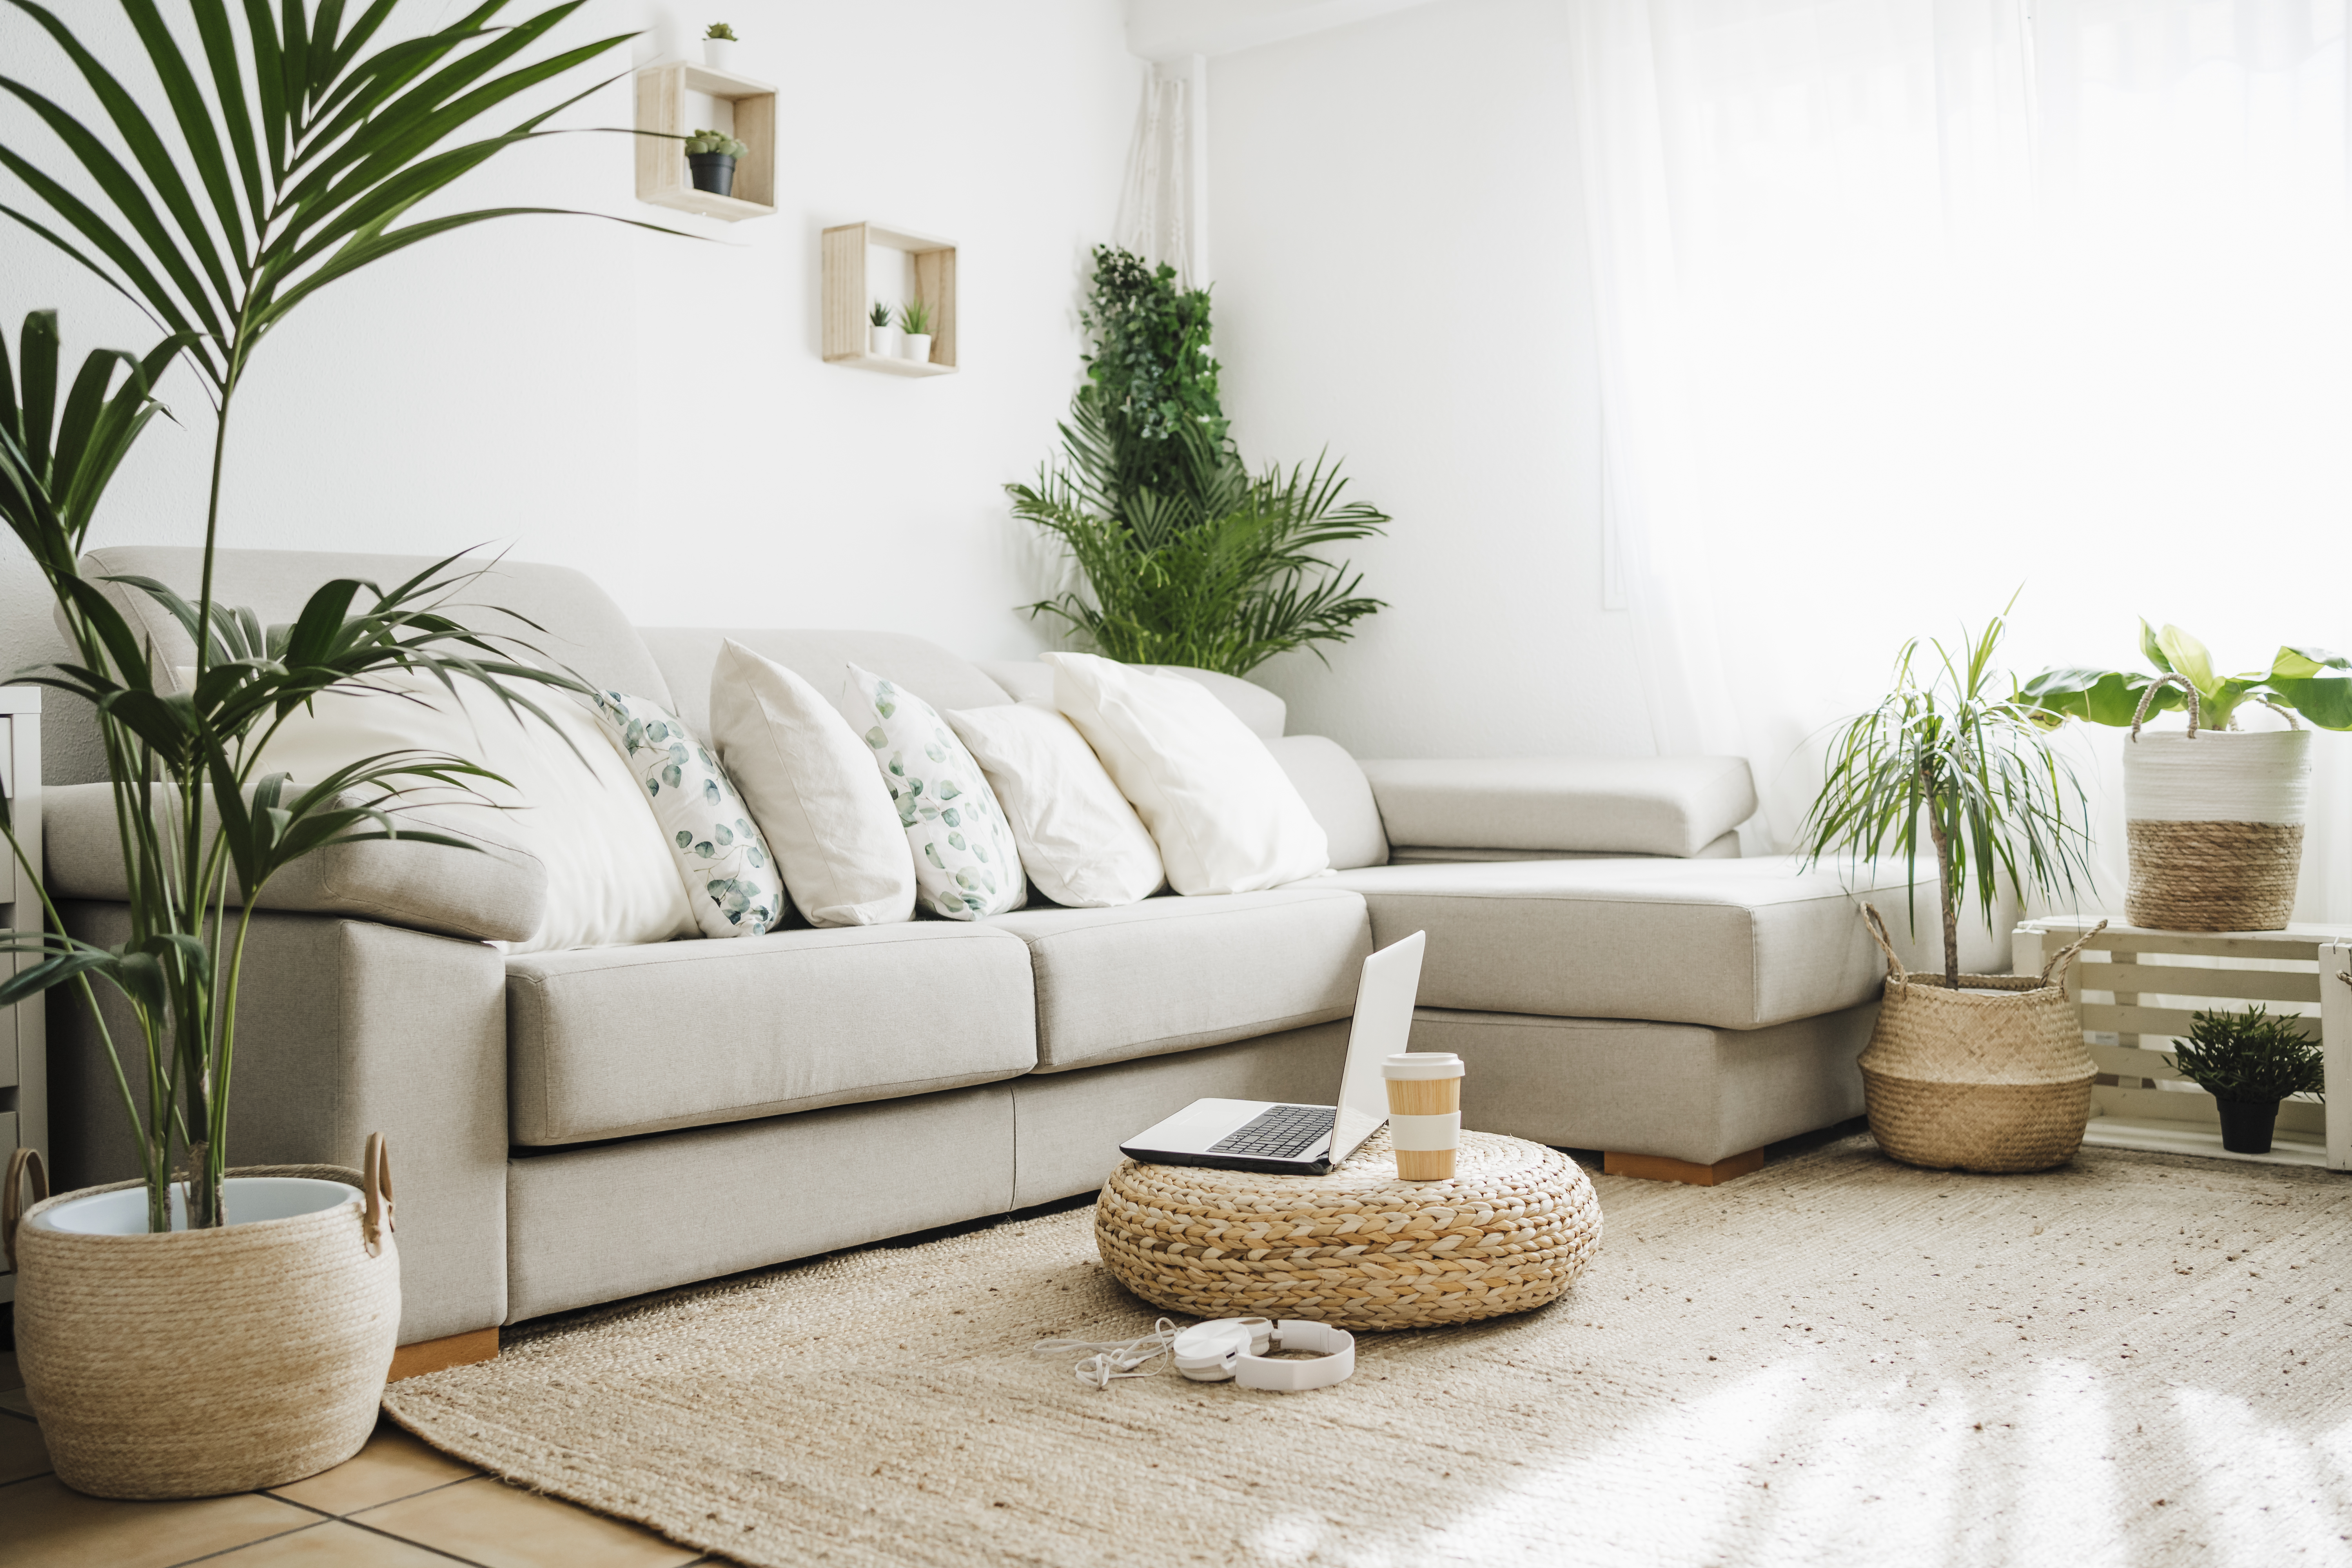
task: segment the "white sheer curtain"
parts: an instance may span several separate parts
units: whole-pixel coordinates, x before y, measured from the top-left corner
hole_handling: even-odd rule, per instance
[[[2137,616],[2179,623],[2207,639],[2226,668],[2263,667],[2279,642],[2351,647],[2352,234],[2347,222],[2345,0],[1576,0],[1583,147],[1601,348],[1605,510],[1626,580],[1660,749],[1745,753],[1769,796],[1750,847],[1785,844],[1819,774],[1806,738],[1877,695],[1900,642],[1982,622],[2020,587],[2007,662],[2022,676],[2050,663],[2137,665]],[[2352,736],[2324,736],[2299,918],[2352,920]],[[2099,800],[2101,852],[2119,876],[2122,847],[2115,731],[2074,737]]]

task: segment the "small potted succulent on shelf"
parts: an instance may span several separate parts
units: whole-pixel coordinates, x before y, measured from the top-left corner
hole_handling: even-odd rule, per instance
[[[922,300],[910,300],[899,308],[899,324],[902,333],[902,357],[920,363],[929,363],[932,344],[932,319],[929,307]]]
[[[709,26],[703,39],[703,50],[706,65],[713,69],[724,71],[731,69],[734,52],[739,40],[730,25],[719,21]]]
[[[898,350],[890,306],[877,300],[871,306],[868,313],[869,330],[869,354],[880,357],[896,357]]]
[[[685,153],[690,167],[692,182],[695,189],[721,196],[730,196],[737,160],[747,152],[745,144],[716,130],[698,130],[686,142]]]
[[[2198,1012],[2192,1016],[2190,1032],[2168,1064],[2214,1097],[2221,1120],[2223,1148],[2230,1152],[2260,1154],[2271,1152],[2281,1101],[2297,1093],[2320,1093],[2325,1083],[2321,1044],[2304,1034],[2305,1019],[2271,1016],[2259,1005],[2239,1011]]]

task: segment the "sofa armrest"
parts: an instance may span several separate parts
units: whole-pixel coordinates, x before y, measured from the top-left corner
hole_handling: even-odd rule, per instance
[[[1370,760],[1362,762],[1388,839],[1402,858],[1416,848],[1435,848],[1696,857],[1755,813],[1758,799],[1747,761],[1735,757]]]
[[[478,853],[427,843],[375,840],[331,847],[304,857],[268,881],[256,909],[339,915],[478,941],[524,941],[537,931],[544,914],[548,877],[539,858],[499,833],[496,814],[488,808],[422,805],[399,812],[404,826],[464,838],[479,846]],[[121,901],[128,894],[110,784],[52,786],[45,792],[44,842],[47,885],[54,898]],[[217,819],[207,800],[207,827]]]
[[[232,1165],[324,1163],[357,1167],[368,1132],[386,1134],[398,1200],[397,1237],[402,1258],[402,1344],[497,1326],[507,1316],[506,1184],[508,1144],[505,963],[491,947],[351,919],[268,911],[255,915],[242,973],[229,1151]],[[136,1178],[137,1158],[115,1080],[79,994],[68,987],[50,993],[49,1011],[53,1159],[60,1189]],[[59,904],[68,931],[84,940],[111,946],[128,936],[127,904],[77,900]],[[97,987],[117,1047],[136,1053],[140,1035],[117,994]],[[143,1100],[142,1073],[131,1068],[133,1089]]]

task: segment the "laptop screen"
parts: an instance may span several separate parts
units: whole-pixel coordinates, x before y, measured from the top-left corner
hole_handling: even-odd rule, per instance
[[[1334,1165],[1345,1160],[1386,1121],[1388,1107],[1382,1067],[1385,1057],[1409,1050],[1412,1022],[1426,935],[1418,931],[1370,955],[1363,965],[1342,1082],[1339,1094],[1329,1158]]]

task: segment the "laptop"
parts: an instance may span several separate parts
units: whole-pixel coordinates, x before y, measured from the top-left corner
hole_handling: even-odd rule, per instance
[[[1408,1050],[1426,932],[1417,931],[1367,958],[1361,973],[1345,1066],[1335,1105],[1297,1105],[1204,1098],[1122,1143],[1121,1152],[1139,1162],[1306,1174],[1324,1174],[1347,1159],[1388,1119],[1386,1089],[1381,1069],[1385,1057]]]

